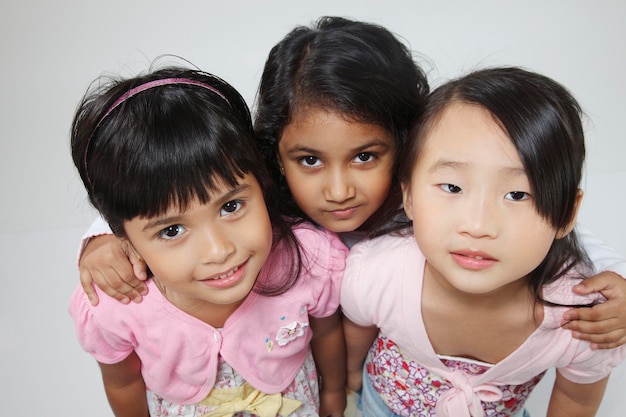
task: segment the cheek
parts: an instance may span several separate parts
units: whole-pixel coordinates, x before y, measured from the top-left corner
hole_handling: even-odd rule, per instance
[[[320,190],[315,181],[311,180],[309,176],[304,175],[302,176],[291,176],[287,177],[287,183],[292,196],[299,208],[309,215],[308,211],[312,210],[316,203],[323,199],[322,191]]]

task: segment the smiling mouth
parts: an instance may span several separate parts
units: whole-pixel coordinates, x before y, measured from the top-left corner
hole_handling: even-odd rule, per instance
[[[231,276],[236,272],[237,272],[240,266],[237,266],[225,273],[214,277],[208,278],[208,280],[218,280],[227,278]]]

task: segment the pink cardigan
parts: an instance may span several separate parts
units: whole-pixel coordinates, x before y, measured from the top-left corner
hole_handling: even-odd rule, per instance
[[[279,393],[289,385],[302,365],[309,348],[311,333],[308,316],[326,317],[338,309],[340,285],[348,251],[335,234],[309,226],[299,226],[294,232],[309,256],[305,257],[303,271],[296,285],[284,294],[274,297],[262,296],[252,292],[244,302],[229,318],[222,329],[216,329],[178,309],[167,301],[152,281],[148,281],[149,293],[140,304],[131,303],[126,306],[100,292],[98,307],[91,306],[81,287],[77,288],[71,300],[69,310],[74,320],[78,339],[83,348],[102,363],[116,363],[123,360],[134,350],[142,360],[142,374],[148,388],[168,400],[182,404],[193,404],[205,398],[214,386],[219,355],[253,386],[264,393]],[[264,271],[276,276],[281,270]]]

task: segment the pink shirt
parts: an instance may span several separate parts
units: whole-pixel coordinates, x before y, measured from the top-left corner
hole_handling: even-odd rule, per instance
[[[468,415],[467,404],[479,404],[482,394],[492,392],[496,386],[526,383],[548,368],[555,367],[568,379],[577,383],[591,383],[606,377],[626,356],[626,346],[608,350],[591,350],[589,343],[572,338],[571,331],[560,328],[561,316],[567,308],[555,307],[544,307],[544,320],[531,336],[515,351],[481,375],[469,375],[456,372],[444,365],[430,344],[421,313],[421,298],[424,266],[425,260],[412,236],[402,237],[388,235],[354,245],[348,258],[341,294],[342,313],[359,325],[375,325],[380,328],[381,334],[393,341],[406,355],[424,367],[444,377],[454,385],[445,399],[446,415],[457,417]],[[544,299],[563,304],[575,304],[590,302],[589,298],[575,296],[571,289],[576,281],[564,278],[544,288]]]
[[[205,398],[214,386],[219,355],[253,386],[263,392],[272,394],[282,392],[291,382],[303,363],[308,351],[311,334],[308,317],[327,317],[338,309],[340,285],[348,251],[335,234],[307,225],[297,227],[294,231],[306,253],[303,262],[302,273],[294,287],[280,296],[268,297],[251,292],[245,301],[228,319],[222,329],[217,329],[183,312],[168,302],[152,281],[148,281],[149,293],[140,304],[132,303],[125,305],[99,292],[100,304],[93,308],[79,285],[72,297],[69,309],[74,320],[78,339],[84,350],[90,353],[100,362],[109,364],[120,362],[134,350],[142,360],[142,374],[148,388],[169,401],[184,404],[193,404]],[[263,271],[260,276],[282,274],[282,270]],[[281,256],[280,251],[275,251],[276,256]]]

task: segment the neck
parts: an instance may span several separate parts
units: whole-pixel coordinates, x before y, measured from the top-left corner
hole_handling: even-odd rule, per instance
[[[178,309],[195,318],[215,328],[223,328],[227,320],[245,300],[245,298],[235,303],[229,304],[215,304],[197,299],[190,299],[185,297],[181,297],[174,292],[170,291],[155,278],[154,281],[159,290],[168,301]]]

